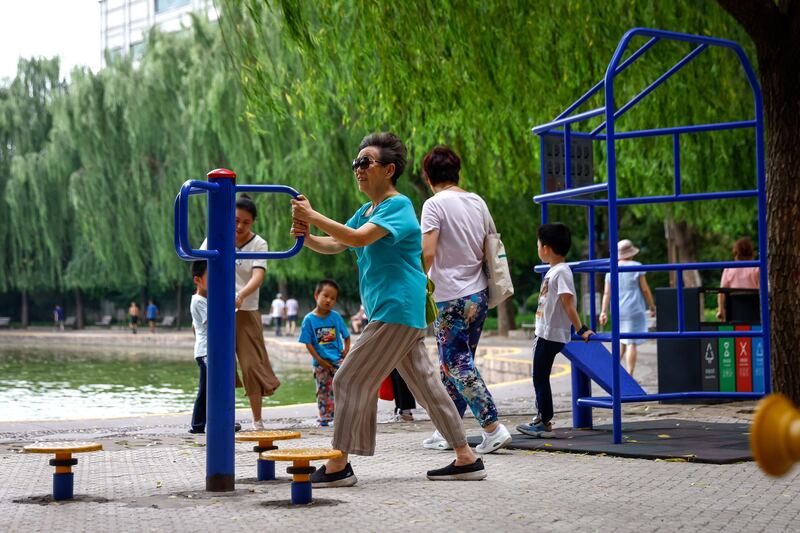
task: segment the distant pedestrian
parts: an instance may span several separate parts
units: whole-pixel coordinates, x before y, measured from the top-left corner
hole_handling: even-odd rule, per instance
[[[328,426],[333,422],[335,400],[333,390],[333,381],[335,373],[350,350],[350,334],[340,314],[333,309],[339,296],[339,287],[334,281],[326,279],[319,282],[316,287],[314,297],[317,305],[303,320],[299,341],[304,344],[313,358],[312,362],[316,384],[316,395],[319,414],[318,422],[320,426]]]
[[[742,268],[727,268],[723,270],[720,285],[721,288],[741,289],[758,289],[760,284],[760,278],[759,267],[746,267]],[[747,237],[742,237],[735,242],[732,250],[734,261],[752,261],[755,256],[754,248],[751,240]],[[726,321],[725,308],[725,294],[721,291],[718,295],[718,307],[716,315],[718,320]]]
[[[275,325],[275,336],[282,336],[282,326],[284,318],[286,314],[286,306],[281,293],[277,293],[275,298],[271,304],[271,314],[273,322]]]
[[[363,329],[367,326],[368,321],[365,310],[363,305],[361,305],[359,310],[356,314],[352,315],[350,321],[351,329],[354,334],[360,334]]]
[[[60,331],[64,331],[64,313],[63,309],[60,305],[56,305],[53,310],[53,315],[54,325],[56,329]]]
[[[128,310],[129,320],[129,326],[133,334],[136,334],[138,325],[140,311],[138,305],[132,301],[130,305]]]
[[[146,308],[146,318],[148,322],[149,329],[151,333],[155,333],[156,329],[156,321],[158,314],[159,309],[154,303],[152,299],[150,299]]]
[[[291,297],[286,301],[286,309],[287,319],[288,333],[290,336],[294,336],[297,327],[299,304],[295,298]]]
[[[648,308],[651,317],[655,317],[656,311],[654,298],[645,277],[645,272],[618,272],[619,327],[621,333],[639,333],[647,331],[647,314]],[[629,374],[633,376],[637,358],[637,346],[644,343],[646,339],[636,338],[627,338],[620,341],[624,348],[620,356],[624,367]],[[623,266],[636,266],[642,264],[632,259],[640,251],[630,240],[625,239],[618,242],[618,265]],[[599,324],[604,327],[608,321],[607,311],[609,307],[610,297],[610,274],[606,273]]]

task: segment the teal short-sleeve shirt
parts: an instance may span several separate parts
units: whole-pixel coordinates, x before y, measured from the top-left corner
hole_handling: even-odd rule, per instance
[[[412,203],[408,197],[399,194],[382,201],[369,216],[364,215],[372,203],[366,203],[347,221],[346,226],[356,229],[369,222],[386,229],[388,234],[370,245],[353,249],[357,257],[361,297],[369,320],[400,324],[415,328],[423,329],[427,327],[425,315],[426,277],[421,268],[421,232]]]

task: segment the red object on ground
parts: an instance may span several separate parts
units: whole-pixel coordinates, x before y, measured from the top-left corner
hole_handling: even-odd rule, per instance
[[[391,375],[385,378],[381,384],[378,395],[381,400],[390,401],[394,401],[394,394],[392,382]]]

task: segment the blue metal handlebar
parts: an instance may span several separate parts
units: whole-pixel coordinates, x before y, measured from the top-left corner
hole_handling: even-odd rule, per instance
[[[219,256],[219,250],[209,250],[193,249],[189,243],[188,228],[188,196],[216,191],[220,188],[218,184],[205,181],[187,180],[182,186],[175,200],[174,207],[174,245],[178,256],[183,260],[189,261],[215,258]],[[263,252],[236,252],[234,256],[238,259],[284,259],[294,256],[302,249],[304,242],[304,236],[296,237],[294,246],[290,249],[285,251]],[[297,198],[301,194],[291,187],[282,185],[242,185],[234,187],[237,192],[282,193]]]
[[[285,259],[294,256],[302,249],[304,242],[304,237],[300,236],[296,238],[294,246],[290,249],[285,251],[271,252],[236,252],[234,256],[238,259]],[[236,192],[273,193],[281,193],[290,195],[295,199],[301,194],[291,187],[282,185],[238,185],[234,187]]]
[[[202,194],[206,192],[213,192],[219,190],[219,185],[205,181],[191,180],[187,180],[182,186],[176,198],[174,209],[174,221],[175,225],[174,238],[174,242],[177,253],[181,259],[189,261],[193,260],[212,259],[219,256],[218,250],[205,250],[193,249],[189,243],[188,228],[188,196],[195,194]]]

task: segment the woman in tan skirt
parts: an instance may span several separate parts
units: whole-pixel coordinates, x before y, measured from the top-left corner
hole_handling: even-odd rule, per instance
[[[242,260],[236,259],[236,331],[235,338],[237,359],[241,370],[245,393],[248,397],[253,416],[253,430],[264,430],[262,419],[262,398],[273,394],[280,384],[271,367],[263,338],[261,318],[259,312],[259,289],[264,279],[266,268],[266,259]],[[268,246],[265,240],[251,230],[257,215],[256,205],[248,196],[243,194],[237,199],[235,212],[236,230],[235,242],[237,251],[248,252],[268,252]],[[242,386],[237,374],[237,388]]]

